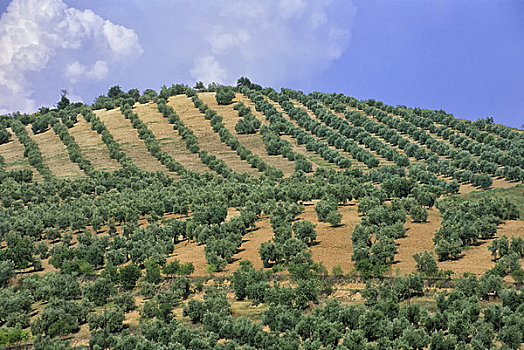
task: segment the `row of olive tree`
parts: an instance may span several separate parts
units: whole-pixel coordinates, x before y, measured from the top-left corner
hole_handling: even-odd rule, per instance
[[[301,128],[297,127],[287,119],[289,133],[297,139],[297,143],[304,144],[309,151],[314,151],[326,160],[331,163],[337,164],[340,168],[347,168],[351,166],[351,160],[336,150],[329,147],[329,143],[320,140],[325,137],[328,140],[332,140],[336,133],[324,127],[310,118],[305,111],[295,107],[285,95],[280,95],[273,91],[266,91],[268,97],[274,101],[278,102],[291,119],[295,120]],[[333,141],[334,145],[339,143]],[[340,147],[334,147],[342,149],[341,145]]]
[[[477,243],[479,239],[490,239],[497,233],[497,226],[503,220],[512,219],[516,219],[519,215],[515,205],[506,199],[494,198],[485,198],[477,200],[462,200],[450,197],[442,199],[437,202],[437,207],[440,211],[443,220],[440,227],[436,232],[433,240],[435,244],[435,250],[440,261],[459,258],[461,253],[466,247]]]
[[[345,114],[347,121],[337,116],[318,103],[317,99],[323,96],[318,93],[313,93],[312,96],[307,96],[303,93],[287,89],[283,89],[283,93],[290,97],[295,98],[310,109],[315,115],[320,120],[324,123],[323,127],[328,126],[332,130],[336,130],[336,134],[339,139],[336,142],[343,145],[345,150],[352,153],[352,156],[368,165],[376,166],[378,161],[372,153],[358,146],[352,139],[365,146],[381,155],[389,161],[393,161],[400,166],[405,166],[409,165],[409,160],[393,148],[385,144],[361,127]],[[343,111],[346,109],[336,109]],[[318,121],[316,125],[321,125]],[[348,121],[352,121],[351,125]]]
[[[10,127],[15,133],[20,142],[25,146],[24,155],[28,160],[30,165],[37,169],[39,173],[43,176],[46,181],[51,181],[55,176],[44,162],[41,152],[38,145],[29,135],[24,125],[20,121],[16,119],[12,119],[10,122]]]
[[[291,161],[295,161],[295,171],[299,170],[308,173],[312,171],[312,163],[308,160],[303,155],[293,151],[291,144],[286,140],[281,137],[281,133],[286,133],[286,127],[283,123],[285,120],[272,104],[269,103],[259,91],[249,89],[245,87],[241,87],[241,92],[247,95],[251,101],[255,103],[255,109],[258,111],[262,111],[266,119],[270,122],[269,126],[263,125],[260,130],[265,147],[269,155],[276,155],[280,154],[284,157]]]
[[[130,120],[133,127],[137,130],[139,138],[143,140],[149,152],[153,156],[170,171],[182,175],[186,174],[188,171],[182,164],[177,161],[168,153],[162,150],[158,140],[155,136],[140,119],[137,113],[133,113],[132,106],[127,104],[120,107],[121,111],[125,118]]]
[[[247,161],[252,167],[257,169],[261,172],[272,178],[281,178],[283,175],[282,171],[268,165],[265,161],[242,144],[225,126],[222,121],[222,116],[218,115],[216,111],[210,108],[199,99],[197,95],[192,97],[192,99],[194,104],[204,115],[207,120],[209,120],[214,132],[218,133],[222,142],[223,142],[238,154],[240,158]]]

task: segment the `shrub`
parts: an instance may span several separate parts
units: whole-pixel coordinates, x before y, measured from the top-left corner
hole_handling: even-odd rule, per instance
[[[334,226],[339,226],[342,218],[342,214],[339,212],[335,210],[328,213],[328,214],[326,217],[326,221],[330,223],[331,226],[336,227]]]
[[[422,252],[424,253],[418,253],[413,255],[413,257],[416,262],[416,266],[418,271],[428,276],[433,276],[437,274],[438,270],[437,264],[432,254],[427,251]]]
[[[409,211],[409,214],[414,222],[426,222],[428,215],[428,213],[426,209],[418,205],[412,205]]]
[[[232,103],[232,101],[235,97],[235,95],[233,89],[229,87],[222,86],[221,85],[216,93],[216,100],[219,105],[227,105]]]

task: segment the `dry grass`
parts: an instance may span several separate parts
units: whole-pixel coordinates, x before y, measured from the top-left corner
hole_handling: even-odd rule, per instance
[[[356,205],[351,204],[340,206],[338,210],[343,214],[340,226],[332,227],[326,223],[319,223],[314,208],[314,203],[309,203],[305,205],[305,211],[297,217],[309,221],[316,225],[317,240],[310,249],[313,255],[314,261],[321,262],[330,272],[335,266],[340,266],[345,273],[350,272],[353,268],[353,264],[351,260],[352,247],[351,242],[351,232],[355,226],[360,222],[360,218],[356,210]],[[256,223],[256,228],[243,237],[243,242],[238,253],[233,256],[234,262],[226,267],[225,274],[235,271],[239,266],[239,262],[243,260],[249,260],[257,270],[263,267],[258,251],[261,243],[269,241],[273,236],[273,232],[268,218],[264,218]]]
[[[78,166],[78,165],[70,160],[66,146],[62,142],[52,129],[50,129],[42,133],[37,134],[33,134],[31,127],[27,126],[26,129],[29,136],[37,143],[42,155],[43,161],[57,177],[68,178],[78,178],[86,176]]]
[[[460,276],[467,272],[481,274],[495,265],[495,262],[491,260],[491,254],[488,249],[488,247],[492,241],[491,239],[480,242],[482,243],[476,246],[472,246],[467,250],[463,252],[463,257],[454,261],[446,261],[438,263],[439,268],[445,270],[453,270],[457,276]],[[508,238],[515,236],[524,237],[524,221],[518,220],[510,220],[503,223],[499,228],[495,237],[498,238],[505,234]],[[524,264],[524,259],[521,259],[521,264]]]
[[[237,111],[233,109],[233,104],[239,101],[237,98],[232,104],[225,106],[218,105],[215,98],[215,93],[200,93],[199,96],[209,107],[217,111],[223,118],[223,123],[233,135],[235,135],[242,144],[253,152],[253,154],[257,155],[269,165],[282,171],[286,177],[294,172],[294,162],[288,160],[281,155],[269,156],[266,150],[261,134],[258,132],[254,134],[237,134],[235,130],[235,125],[239,119]],[[236,96],[241,95],[237,93]]]
[[[434,232],[440,228],[441,218],[439,211],[435,208],[430,208],[428,211],[428,218],[426,223],[418,223],[412,222],[408,215],[406,223],[404,226],[407,230],[405,238],[397,239],[397,253],[395,256],[395,262],[392,266],[392,270],[397,270],[402,275],[411,273],[416,271],[416,264],[412,256],[417,253],[420,253],[426,250],[430,251],[434,249],[433,239],[434,235]]]
[[[306,111],[309,117],[327,127],[331,130],[338,131],[331,127],[327,126],[324,122],[317,118],[315,114],[306,106],[297,100],[293,99],[289,99],[297,108],[301,108],[302,110]],[[338,150],[340,153],[351,159],[352,163],[352,167],[365,170],[369,168],[362,162],[356,159],[349,153],[339,149]],[[322,104],[323,107],[327,109],[332,113],[336,115],[341,119],[345,120],[344,116],[340,113],[338,114],[334,111],[329,109],[326,105]],[[380,161],[387,162],[384,158],[380,159],[381,156],[378,155]],[[355,141],[357,144],[359,143]],[[380,139],[383,141],[385,140]]]
[[[192,262],[195,268],[193,275],[198,276],[202,276],[207,275],[206,267],[207,263],[205,256],[204,249],[204,245],[193,242],[186,241],[176,245],[173,253],[167,259],[168,263],[175,259],[179,260],[181,263],[185,263]]]
[[[390,161],[385,158],[381,155],[379,154],[375,151],[370,149],[367,145],[361,144],[358,141],[354,140],[359,146],[365,149],[374,155],[379,161],[379,166],[390,165],[395,165],[394,161]],[[345,118],[344,114],[339,112],[331,111],[334,114],[340,118],[347,121],[349,124],[353,125],[353,123]],[[357,110],[351,108],[347,107],[348,110]],[[377,137],[379,136],[375,135],[373,135]],[[319,121],[321,120],[315,119]],[[383,138],[382,141],[384,141]]]
[[[492,188],[498,188],[507,189],[516,187],[520,182],[510,182],[506,180],[503,178],[493,178],[493,183]],[[474,192],[482,192],[479,188],[475,187],[469,183],[465,184],[461,184],[459,191],[459,193],[466,194],[468,194]]]
[[[169,98],[168,104],[172,107],[186,126],[190,128],[198,139],[200,148],[221,159],[235,172],[246,172],[253,175],[260,175],[261,173],[256,169],[251,167],[247,161],[240,159],[236,152],[231,150],[228,146],[221,142],[218,134],[214,132],[208,120],[207,121],[197,108],[195,108],[191,99],[184,95],[178,95]]]
[[[293,144],[298,146],[297,153],[302,153],[307,158],[315,164],[320,167],[327,168],[333,168],[339,170],[341,169],[335,164],[329,162],[324,159],[318,154],[312,151],[308,151],[304,145],[298,145],[295,139],[288,135],[284,135],[284,139]],[[307,133],[315,138],[321,140],[310,132],[305,130],[296,123],[296,121],[292,120],[279,104],[266,97],[264,98],[273,105],[278,112],[282,113],[283,117],[285,118],[298,128],[303,130]],[[328,146],[332,149],[336,150],[336,147]]]
[[[197,154],[189,152],[186,147],[184,141],[173,128],[173,126],[158,112],[157,105],[152,102],[145,104],[135,104],[134,111],[153,133],[157,139],[163,151],[169,154],[188,169],[197,172],[202,173],[212,171],[204,164],[203,164]]]
[[[357,211],[357,206],[353,202],[343,206],[339,206],[338,210],[343,214],[340,227],[332,227],[327,223],[318,222],[313,203],[305,204],[305,210],[298,218],[310,221],[316,225],[317,241],[310,249],[316,262],[321,262],[330,272],[335,266],[340,266],[345,274],[353,271],[354,267],[351,257],[352,251],[351,233],[361,219]],[[434,250],[433,238],[434,232],[440,228],[441,218],[438,210],[430,207],[427,223],[413,223],[408,216],[405,226],[407,230],[406,237],[396,240],[397,246],[397,253],[391,269],[393,274],[403,275],[415,272],[416,264],[413,258],[413,254]],[[495,265],[487,248],[492,240],[488,240],[479,245],[471,247],[463,253],[463,257],[455,261],[438,262],[439,268],[443,270],[453,270],[458,277],[465,272],[482,273]],[[258,252],[261,243],[269,240],[274,236],[268,218],[256,222],[256,229],[244,236],[244,240],[239,252],[234,257],[235,261],[226,267],[226,273],[236,270],[241,260],[250,260],[256,268],[263,268]],[[509,237],[514,235],[524,237],[524,221],[511,220],[506,222],[500,226],[496,238],[505,235]],[[188,255],[196,253],[192,246]],[[200,271],[205,272],[205,268],[201,267]],[[200,259],[205,265],[205,258]],[[203,247],[201,247],[202,253],[198,253],[203,256]]]
[[[173,175],[175,174],[169,172],[168,169],[149,153],[143,141],[138,136],[138,132],[132,127],[131,122],[122,115],[119,108],[106,111],[108,110],[99,110],[95,111],[96,114],[105,125],[108,130],[113,136],[127,156],[131,158],[136,165],[143,170],[152,172],[161,171]]]
[[[226,267],[226,272],[232,272],[239,268],[240,261],[249,259],[255,268],[259,269],[263,267],[263,265],[258,252],[261,243],[269,241],[273,236],[273,232],[269,222],[269,217],[256,222],[256,227],[245,235],[243,237],[243,241],[238,253],[233,256],[234,262],[230,264]]]
[[[312,170],[315,171],[319,166],[319,164],[324,167],[328,167],[329,163],[319,157],[319,155],[313,152],[307,150],[304,145],[298,145],[297,141],[293,138],[288,135],[281,135],[281,138],[289,142],[293,152],[297,153],[302,155],[308,159],[312,162]],[[262,122],[262,125],[267,125],[271,124],[265,119],[265,117],[262,112],[258,112],[255,108],[255,104],[246,96],[242,94],[237,94],[236,97],[237,100],[242,102],[246,105],[250,107],[255,116]]]
[[[121,165],[115,160],[110,158],[106,144],[102,140],[101,136],[96,131],[91,129],[90,124],[81,116],[79,116],[78,121],[73,127],[69,129],[69,134],[76,139],[75,140],[79,146],[82,153],[91,163],[96,170],[103,171],[112,171],[120,169]]]
[[[41,181],[43,178],[36,169],[30,165],[26,157],[24,157],[24,153],[25,147],[18,139],[14,133],[11,129],[7,129],[11,134],[11,141],[0,145],[0,153],[4,158],[6,171],[17,170],[29,170],[33,171],[33,180],[37,181]]]
[[[440,228],[441,222],[441,218],[437,209],[433,208],[428,210],[428,221],[425,223],[416,223],[408,221],[405,226],[407,229],[407,237],[403,238],[397,240],[398,246],[394,265],[391,267],[401,275],[408,274],[416,271],[416,264],[412,256],[425,250],[429,251],[434,250],[434,246],[433,242],[434,232]],[[462,257],[456,260],[438,262],[439,269],[444,270],[450,270],[455,272],[456,276],[461,276],[467,272],[481,274],[495,265],[491,258],[491,254],[487,248],[491,244],[492,239],[488,240],[481,240],[478,245],[469,247],[467,250],[463,251]],[[524,237],[524,221],[514,220],[509,220],[500,225],[495,238],[498,238],[505,234],[508,237],[517,236]]]
[[[333,227],[328,223],[318,222],[316,213],[312,204],[306,205],[303,213],[297,217],[311,222],[316,225],[317,238],[317,242],[310,248],[312,252],[314,261],[321,262],[327,269],[330,273],[334,267],[340,266],[345,274],[353,270],[354,266],[351,260],[352,248],[351,233],[356,225],[361,221],[355,203],[352,202],[346,205],[339,206],[338,210],[342,215],[341,226]]]

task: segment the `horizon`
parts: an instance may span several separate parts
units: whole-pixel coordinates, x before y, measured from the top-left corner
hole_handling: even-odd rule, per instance
[[[60,98],[60,91],[67,88],[71,101],[89,104],[112,86],[119,85],[126,91],[132,88],[158,90],[161,86],[181,83],[192,86],[199,81],[233,85],[240,76],[248,77],[255,83],[278,90],[282,87],[309,92],[316,91],[341,93],[361,99],[376,99],[393,106],[400,105],[430,109],[442,109],[458,118],[470,120],[492,116],[495,123],[519,128],[523,125],[524,57],[524,3],[517,1],[498,2],[455,2],[421,3],[366,1],[309,2],[300,0],[288,0],[265,2],[212,2],[206,6],[185,1],[174,3],[117,0],[110,3],[88,3],[77,0],[15,0],[0,4],[0,113],[34,112],[41,106],[53,106]]]

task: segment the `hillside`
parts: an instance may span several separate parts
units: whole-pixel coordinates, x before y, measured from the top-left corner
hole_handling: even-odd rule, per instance
[[[435,295],[435,283],[453,284],[465,274],[496,275],[498,283],[521,286],[524,275],[524,132],[482,120],[472,122],[459,119],[445,112],[386,105],[376,100],[361,101],[342,94],[304,93],[287,89],[278,91],[240,80],[236,88],[220,87],[196,90],[180,84],[136,96],[114,87],[91,106],[76,104],[32,115],[3,116],[0,120],[0,287],[0,305],[12,305],[0,313],[0,332],[21,332],[21,339],[33,345],[38,336],[71,340],[74,346],[109,341],[100,319],[108,307],[120,326],[110,331],[116,337],[124,329],[146,333],[143,322],[176,317],[192,329],[203,319],[194,319],[186,300],[190,295],[197,300],[229,300],[232,316],[244,316],[256,324],[268,318],[272,298],[243,287],[254,307],[238,298],[240,270],[262,290],[274,288],[277,280],[291,287],[314,288],[305,280],[325,281],[328,275],[338,279],[331,287],[339,290],[331,294],[320,288],[303,297],[303,305],[318,304],[321,294],[345,304],[359,304],[354,293],[365,288],[364,281],[385,278],[420,278],[428,294],[415,294],[422,299]],[[209,320],[203,326],[219,338],[253,346],[256,342],[240,340]],[[281,324],[263,321],[276,334],[290,330]],[[69,328],[54,319],[56,312],[67,313]],[[149,341],[161,342],[150,328]],[[381,337],[366,335],[368,343]],[[316,337],[301,335],[301,342]],[[208,292],[201,292],[205,280]]]

